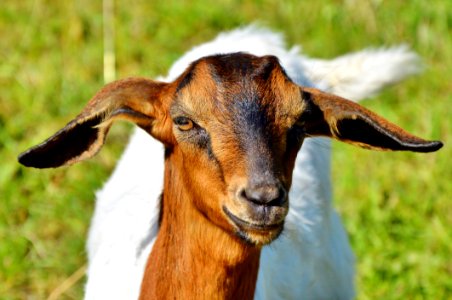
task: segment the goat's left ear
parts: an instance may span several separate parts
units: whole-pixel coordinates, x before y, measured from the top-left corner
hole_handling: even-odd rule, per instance
[[[169,84],[150,80],[143,78],[129,78],[108,84],[91,99],[80,114],[55,134],[40,144],[19,155],[19,162],[25,166],[39,168],[49,168],[67,165],[92,157],[100,150],[110,127],[115,120],[128,120],[138,125],[163,143],[170,143],[172,137],[170,130],[166,130],[169,120],[164,116],[167,110],[168,100],[167,92]]]
[[[355,103],[337,96],[332,95],[313,88],[300,87],[302,100],[305,104],[305,109],[300,119],[300,124],[304,129],[307,136],[327,136],[332,137],[341,141],[357,145],[366,148],[381,150],[405,150],[417,152],[432,152],[439,149],[444,145],[439,141],[426,141],[409,133],[372,112]]]

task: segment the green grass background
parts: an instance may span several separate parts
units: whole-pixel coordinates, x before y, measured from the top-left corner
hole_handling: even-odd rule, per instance
[[[355,0],[293,1],[270,0],[248,1],[229,0],[205,1],[135,1],[117,0],[115,13],[117,70],[117,78],[137,75],[152,77],[166,73],[171,63],[192,46],[212,38],[219,32],[255,21],[284,33],[289,44],[300,44],[309,56],[328,58],[365,47],[407,43],[422,56],[425,68],[423,73],[387,90],[374,99],[362,103],[420,136],[444,140],[445,148],[434,154],[389,153],[374,152],[334,143],[333,166],[335,204],[343,216],[357,259],[357,277],[358,299],[445,299],[452,296],[452,164],[451,160],[452,28],[452,1]],[[94,193],[108,177],[128,139],[131,126],[123,124],[115,126],[102,153],[92,160],[67,168],[42,171],[20,167],[15,158],[22,151],[51,135],[79,112],[86,102],[103,84],[102,1],[1,0],[0,8],[0,299],[45,299],[52,293],[62,299],[81,299],[83,292],[83,278],[66,288],[61,286],[65,280],[86,264],[85,239],[94,203]]]

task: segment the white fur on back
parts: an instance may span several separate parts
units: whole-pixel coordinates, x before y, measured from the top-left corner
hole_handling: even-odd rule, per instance
[[[355,53],[344,55],[333,60],[307,59],[303,61],[303,65],[308,78],[325,89],[331,90],[336,94],[348,99],[356,101],[368,97],[373,96],[381,90],[384,86],[392,84],[401,80],[408,76],[419,72],[421,68],[419,58],[415,53],[410,51],[406,45],[396,47],[375,49],[368,49]]]
[[[297,157],[290,197],[290,208],[283,235],[276,241],[263,249],[255,298],[260,299],[351,299],[354,295],[354,258],[345,232],[339,217],[331,205],[330,155],[331,149],[329,140],[320,138],[306,140]],[[137,299],[146,262],[158,230],[159,201],[163,180],[163,146],[141,130],[137,129],[113,174],[97,196],[96,207],[89,234],[88,247],[89,265],[85,299]],[[300,85],[315,86],[354,100],[373,95],[385,85],[393,83],[417,71],[417,56],[403,47],[384,50],[369,50],[347,55],[331,61],[309,59],[299,54],[298,48],[286,50],[282,36],[273,32],[252,26],[219,35],[215,40],[192,49],[174,64],[165,80],[171,81],[183,72],[190,62],[207,55],[243,51],[258,55],[272,54],[277,56],[290,77]]]
[[[115,171],[101,191],[97,192],[97,200],[90,230],[87,247],[88,253],[88,269],[85,299],[137,299],[144,268],[158,229],[159,203],[158,198],[162,190],[163,176],[163,146],[154,140],[146,133],[140,129],[135,132]]]

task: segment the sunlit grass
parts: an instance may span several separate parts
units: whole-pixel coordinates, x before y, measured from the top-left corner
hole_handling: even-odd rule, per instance
[[[450,117],[452,61],[452,5],[450,1],[338,1],[247,1],[219,0],[214,4],[203,1],[133,1],[117,0],[115,13],[117,74],[119,78],[138,75],[153,77],[164,73],[176,58],[192,46],[215,36],[218,32],[255,21],[285,33],[290,44],[301,44],[306,54],[321,57],[330,57],[365,47],[409,43],[422,57],[426,68],[423,73],[363,104],[420,136],[444,140],[446,147],[436,154],[385,153],[371,152],[340,144],[334,144],[333,167],[336,205],[341,212],[357,257],[359,299],[445,299],[452,294],[451,228],[452,224],[452,170],[450,149],[452,122]],[[51,294],[67,278],[85,264],[85,238],[93,207],[94,192],[108,176],[127,141],[130,126],[122,124],[114,128],[102,153],[93,160],[69,168],[41,171],[21,168],[15,160],[19,152],[43,140],[76,115],[91,96],[103,85],[102,1],[19,1],[5,0],[0,6],[0,189],[2,198],[0,204],[0,299],[42,299]],[[64,293],[64,298],[79,299],[83,293],[83,279]]]

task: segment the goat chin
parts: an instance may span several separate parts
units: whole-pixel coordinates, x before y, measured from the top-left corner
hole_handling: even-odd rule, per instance
[[[306,139],[297,157],[290,194],[290,209],[285,222],[285,229],[279,239],[263,249],[255,295],[255,299],[352,299],[354,295],[354,257],[341,221],[331,204],[330,154],[331,149],[329,140],[322,138]],[[141,130],[137,129],[110,179],[98,193],[87,245],[89,263],[85,299],[137,299],[146,261],[158,232],[159,200],[163,179],[163,146]],[[165,80],[173,80],[194,60],[207,55],[242,51],[257,55],[276,55],[289,75],[297,84],[316,87],[356,101],[375,94],[385,86],[397,82],[419,70],[418,57],[404,46],[393,48],[361,51],[330,60],[311,59],[300,54],[297,47],[287,50],[281,35],[265,29],[250,26],[221,34],[214,40],[194,48],[188,52],[174,64]]]

